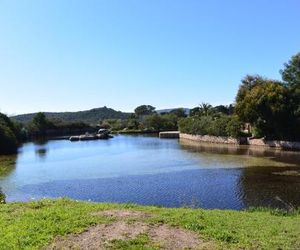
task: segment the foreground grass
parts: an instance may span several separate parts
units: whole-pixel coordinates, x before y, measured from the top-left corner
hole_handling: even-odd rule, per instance
[[[79,202],[66,199],[59,199],[57,200],[44,200],[25,203],[13,203],[0,205],[0,249],[38,249],[51,243],[56,236],[82,232],[90,226],[102,223],[110,223],[112,219],[99,216],[95,216],[91,215],[92,212],[111,209],[126,209],[142,211],[153,214],[153,217],[147,218],[146,223],[163,223],[184,228],[199,233],[200,237],[214,242],[216,246],[222,249],[300,249],[300,213],[286,214],[282,212],[274,210],[259,209],[246,211],[216,210],[211,210],[180,208],[176,209],[138,206],[135,205]],[[113,242],[113,248],[140,249],[148,242],[147,236],[142,235],[139,239],[122,242],[119,241]]]

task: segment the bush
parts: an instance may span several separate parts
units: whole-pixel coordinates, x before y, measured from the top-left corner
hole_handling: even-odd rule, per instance
[[[5,154],[15,153],[17,151],[17,147],[18,145],[16,137],[9,127],[5,126],[5,125],[0,123],[0,153]]]
[[[241,135],[241,123],[236,116],[224,116],[226,115],[218,117],[205,116],[197,117],[190,117],[179,120],[179,128],[180,132],[185,133],[197,135],[202,135],[225,136],[229,136],[237,138]]]
[[[231,116],[229,120],[226,127],[226,131],[229,136],[236,138],[242,136],[241,127],[242,127],[242,123],[237,116]]]
[[[5,154],[16,153],[18,145],[18,140],[20,136],[21,133],[19,128],[5,115],[0,113],[0,154]]]
[[[178,117],[176,114],[169,113],[161,115],[157,114],[150,115],[145,118],[145,126],[149,129],[155,130],[156,131],[173,130],[177,130],[178,128],[177,122],[179,118]]]

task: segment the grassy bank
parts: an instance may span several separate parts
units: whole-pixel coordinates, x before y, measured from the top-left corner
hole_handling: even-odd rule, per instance
[[[300,249],[300,213],[286,214],[279,211],[271,210],[234,211],[226,210],[209,210],[181,208],[176,209],[138,206],[134,205],[78,202],[64,199],[46,200],[25,203],[13,203],[0,205],[0,249],[38,249],[51,243],[58,236],[63,236],[74,233],[80,233],[97,224],[109,224],[116,220],[116,217],[97,216],[93,213],[105,210],[121,209],[141,211],[151,216],[132,219],[127,222],[132,223],[137,220],[149,225],[164,224],[194,232],[204,242],[211,242],[214,249],[241,249]],[[118,249],[155,249],[161,247],[150,239],[148,235],[143,234],[129,240],[112,240],[107,248]]]

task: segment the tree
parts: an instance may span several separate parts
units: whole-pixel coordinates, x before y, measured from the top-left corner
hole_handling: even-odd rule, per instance
[[[0,154],[6,154],[15,153],[17,150],[18,143],[16,137],[10,128],[0,123]]]
[[[35,131],[39,134],[44,134],[49,125],[49,121],[47,120],[46,116],[43,112],[39,112],[34,116],[32,121],[33,125],[37,131]]]
[[[178,126],[177,123],[179,118],[174,114],[171,113],[167,113],[162,115],[158,114],[154,114],[150,115],[145,118],[145,124],[147,128],[157,131],[172,130],[177,130]]]
[[[200,115],[205,116],[209,116],[211,113],[213,109],[212,110],[212,106],[208,103],[201,103],[199,106],[199,111]]]
[[[291,90],[292,96],[295,115],[298,119],[299,123],[300,121],[300,53],[299,53],[295,55],[289,60],[289,62],[284,64],[284,69],[280,71],[283,80],[287,87]]]
[[[289,62],[284,64],[284,69],[280,71],[283,80],[288,86],[289,87],[295,90],[296,89],[300,90],[300,53],[299,53],[295,55],[289,60]]]
[[[16,153],[18,145],[18,142],[17,137],[18,131],[13,122],[5,115],[0,113],[0,154],[7,154]]]
[[[153,114],[155,110],[155,107],[154,107],[150,105],[140,105],[142,106],[138,106],[137,109],[136,107],[134,111],[137,116],[143,116]]]
[[[255,76],[250,75],[246,75],[242,80],[241,82],[242,82],[239,88],[236,98],[236,102],[239,102],[243,100],[249,91],[251,91],[256,85],[260,85],[264,83],[264,78],[258,75],[253,75]]]
[[[216,113],[221,113],[227,115],[232,115],[234,111],[234,107],[231,103],[229,106],[220,105],[216,106],[213,108]]]
[[[156,131],[158,131],[162,130],[162,129],[164,125],[164,121],[161,115],[157,114],[155,114],[147,116],[145,120],[145,124],[147,127],[148,128],[152,129]]]
[[[200,108],[198,107],[194,107],[196,108],[190,109],[190,113],[188,114],[192,117],[193,116],[199,116],[200,114]]]
[[[289,137],[292,133],[291,130],[294,125],[292,110],[292,104],[290,100],[290,91],[284,84],[278,81],[266,79],[259,76],[252,77],[247,75],[243,80],[237,95],[235,111],[239,118],[244,122],[249,122],[259,130],[267,137],[272,138],[280,139]]]
[[[178,109],[174,109],[169,112],[170,114],[174,114],[175,115],[179,118],[183,118],[186,117],[186,114],[183,108],[176,108]]]

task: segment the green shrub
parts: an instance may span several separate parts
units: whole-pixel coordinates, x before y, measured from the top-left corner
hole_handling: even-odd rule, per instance
[[[16,137],[10,128],[1,123],[0,124],[0,153],[4,154],[15,153],[17,150],[18,143]]]
[[[202,135],[225,136],[231,136],[236,138],[241,135],[241,123],[236,116],[229,116],[223,115],[219,117],[205,116],[184,118],[179,121],[179,128],[180,132],[185,133],[197,135]]]
[[[18,140],[20,137],[21,131],[20,126],[18,126],[13,122],[5,115],[1,113],[0,114],[0,154],[5,154],[16,153],[18,145]]]
[[[242,123],[237,116],[232,116],[228,122],[226,127],[226,131],[229,136],[236,138],[242,136],[241,127],[242,127]]]

